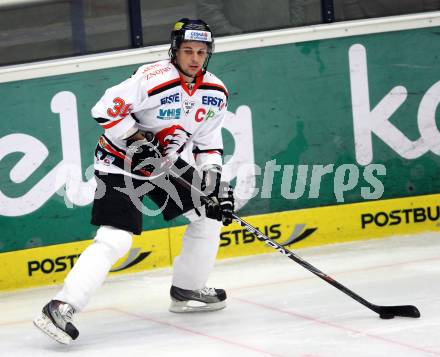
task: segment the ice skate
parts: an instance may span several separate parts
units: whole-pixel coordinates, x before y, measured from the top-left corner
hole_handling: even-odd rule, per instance
[[[172,286],[170,290],[171,300],[169,311],[179,313],[188,312],[211,311],[219,310],[226,307],[226,292],[222,289],[206,288],[195,290],[187,290]]]
[[[57,300],[53,300],[44,306],[41,314],[34,319],[33,323],[37,327],[51,338],[62,344],[70,344],[70,342],[78,337],[79,332],[73,324],[72,319],[74,312],[74,308],[70,305]]]

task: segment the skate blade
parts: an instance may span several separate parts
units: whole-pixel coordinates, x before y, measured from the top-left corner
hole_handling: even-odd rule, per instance
[[[35,318],[33,322],[35,326],[51,338],[60,343],[65,345],[69,345],[73,339],[69,335],[62,330],[55,326],[49,318],[43,314],[41,315]]]
[[[220,310],[226,307],[226,302],[224,301],[219,302],[215,303],[210,303],[208,304],[201,302],[193,300],[185,301],[179,301],[172,299],[169,309],[170,312],[179,313],[202,312],[209,311],[213,311]]]

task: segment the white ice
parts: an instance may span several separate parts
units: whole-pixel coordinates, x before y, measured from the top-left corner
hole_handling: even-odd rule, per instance
[[[191,314],[175,314],[168,312],[170,276],[171,269],[164,269],[108,279],[83,313],[74,316],[81,336],[69,346],[63,346],[51,340],[32,325],[32,319],[46,302],[55,294],[59,287],[44,288],[0,294],[0,356],[48,357],[55,356],[140,356],[144,357],[177,356],[231,357],[236,356],[297,356],[301,357],[342,356],[380,356],[395,357],[440,356],[440,234],[432,234],[375,240],[297,250],[300,256],[372,303],[383,305],[399,305],[412,304],[418,307],[422,315],[420,319],[402,318],[382,320],[373,312],[279,253],[218,261],[210,280],[210,285],[225,288],[228,294],[228,307],[218,312]]]

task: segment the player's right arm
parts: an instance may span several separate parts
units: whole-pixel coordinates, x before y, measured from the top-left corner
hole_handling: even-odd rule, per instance
[[[147,97],[147,92],[143,89],[145,85],[144,77],[141,70],[138,70],[133,76],[117,85],[106,90],[104,94],[92,109],[91,112],[93,117],[105,131],[113,137],[120,139],[127,139],[138,131],[136,121],[131,114],[139,111],[142,103]]]

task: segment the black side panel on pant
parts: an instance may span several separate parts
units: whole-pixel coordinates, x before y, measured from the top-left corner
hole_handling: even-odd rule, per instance
[[[95,177],[98,184],[95,194],[95,198],[93,203],[91,223],[98,226],[107,225],[132,232],[139,235],[142,231],[142,215],[141,206],[143,198],[146,195],[161,209],[163,217],[167,221],[177,217],[195,207],[200,208],[201,204],[197,197],[193,199],[190,192],[184,188],[172,177],[168,175],[163,175],[156,179],[148,180],[140,180],[128,177],[121,174],[111,174],[103,172],[95,171]],[[178,159],[173,169],[181,173],[181,177],[196,186],[200,187],[200,179],[196,171],[182,160]],[[130,182],[127,187],[126,180]]]
[[[95,177],[98,185],[95,194],[92,210],[92,216],[91,223],[98,226],[105,225],[111,226],[131,232],[135,234],[140,234],[142,230],[142,213],[137,209],[129,195],[116,189],[117,188],[125,187],[124,176],[117,174],[111,174],[95,171]]]

